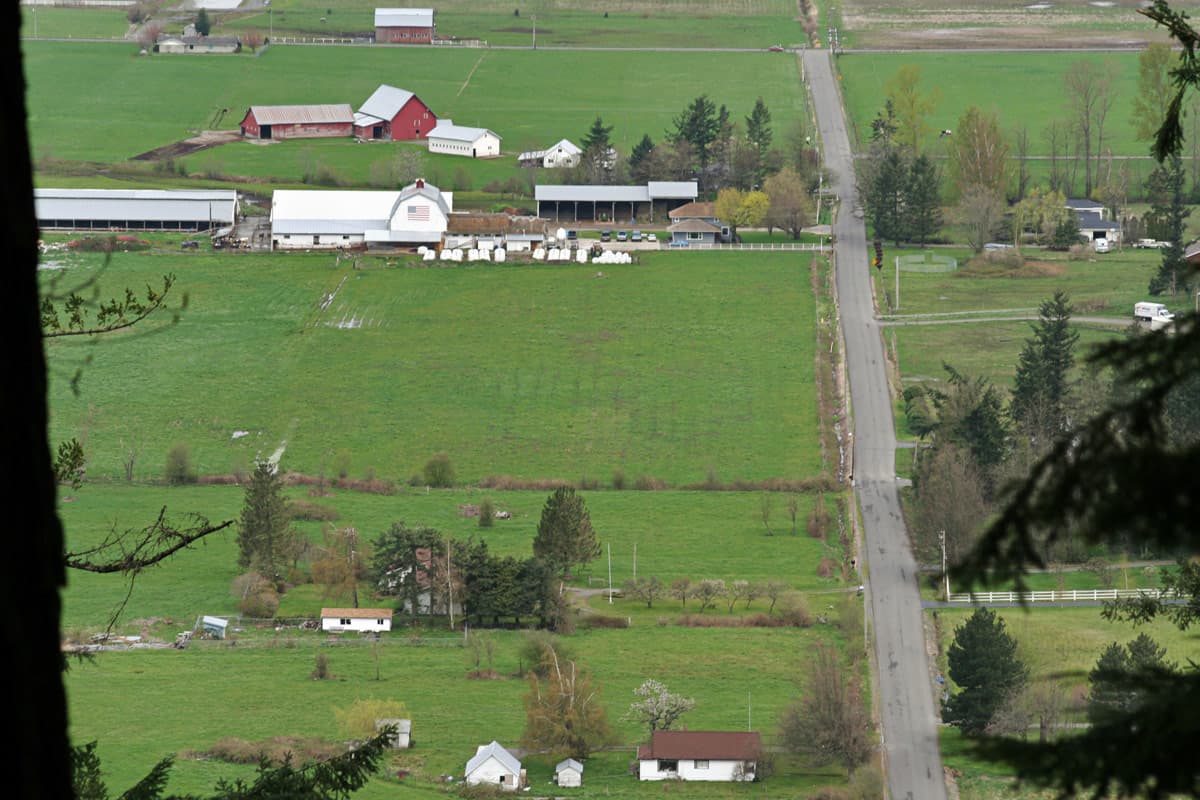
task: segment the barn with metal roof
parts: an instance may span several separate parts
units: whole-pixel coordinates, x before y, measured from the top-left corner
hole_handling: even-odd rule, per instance
[[[639,217],[653,222],[655,213],[666,214],[672,209],[694,201],[698,196],[698,185],[695,181],[672,182],[651,181],[644,186],[580,185],[535,185],[535,195],[538,216],[558,221],[636,221]]]
[[[235,225],[238,213],[238,198],[236,190],[139,190],[117,189],[50,189],[35,189],[35,205],[39,227],[44,230],[134,230],[207,231]]]
[[[354,115],[354,130],[356,138],[379,140],[409,140],[425,138],[438,123],[437,117],[422,100],[412,92],[385,84],[379,86]]]
[[[428,145],[430,153],[441,153],[476,158],[496,157],[500,155],[501,137],[489,129],[456,125],[449,119],[443,119],[428,135]]]
[[[355,115],[349,104],[333,104],[329,105],[304,105],[250,106],[240,125],[242,135],[250,139],[273,140],[297,138],[327,138],[350,137],[354,134]]]
[[[374,18],[376,43],[409,44],[429,44],[433,41],[435,30],[435,11],[431,8],[376,8]]]
[[[399,191],[276,190],[273,194],[271,216],[272,245],[274,249],[330,249],[360,247],[366,245],[396,246],[438,243],[447,228],[447,219],[453,209],[453,195],[419,179]]]

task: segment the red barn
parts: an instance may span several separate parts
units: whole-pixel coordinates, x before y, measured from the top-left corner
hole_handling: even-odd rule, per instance
[[[432,44],[435,30],[434,10],[429,8],[375,8],[375,42],[380,43],[405,44]]]
[[[362,139],[389,140],[408,140],[425,138],[438,122],[437,116],[413,92],[382,84],[366,101],[355,115],[354,130],[355,136]]]
[[[247,112],[240,125],[242,135],[253,139],[327,138],[348,137],[353,136],[354,114],[349,104],[327,105],[252,106]]]

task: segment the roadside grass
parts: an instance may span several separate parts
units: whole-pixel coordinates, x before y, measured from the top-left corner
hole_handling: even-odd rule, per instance
[[[686,492],[590,491],[583,494],[605,554],[575,575],[577,585],[599,588],[607,585],[607,551],[611,544],[613,582],[618,588],[633,575],[633,552],[636,544],[638,576],[658,576],[667,585],[677,577],[783,582],[791,589],[807,592],[837,590],[841,582],[817,574],[821,558],[842,559],[835,526],[828,545],[804,531],[814,501],[811,495],[799,495],[798,535],[791,535],[784,519],[784,494],[774,496],[776,536],[767,536],[761,521],[759,492]],[[234,520],[236,524],[140,576],[122,615],[120,632],[134,632],[148,627],[167,637],[191,626],[201,614],[235,614],[237,601],[230,593],[231,582],[238,574],[237,523],[245,492],[238,486],[176,487],[87,483],[60,506],[69,550],[77,552],[96,545],[113,529],[141,528],[153,521],[164,506],[174,519],[194,511],[215,522]],[[287,496],[336,510],[335,527],[356,526],[364,542],[370,543],[395,522],[429,526],[452,538],[485,540],[494,553],[528,558],[547,492],[405,489],[390,497],[338,490],[325,497],[312,497],[301,487],[287,489]],[[124,583],[112,576],[73,571],[64,598],[63,627],[67,630],[100,630],[124,598]],[[342,606],[348,599],[327,595],[322,587],[303,583],[282,596],[279,617],[317,617],[322,606]],[[464,516],[461,506],[478,504],[485,495],[514,517],[480,529],[475,518]],[[321,543],[321,522],[296,522],[294,527],[313,543]],[[638,604],[626,599],[625,617],[637,613],[652,623],[659,612],[641,615]],[[756,600],[751,612],[767,611],[767,600]],[[831,495],[825,507],[834,509]]]
[[[413,716],[415,748],[395,761],[415,773],[401,783],[378,777],[356,798],[392,796],[397,789],[442,793],[433,783],[441,774],[458,775],[478,744],[494,739],[515,746],[525,724],[522,700],[528,685],[517,676],[519,632],[490,632],[498,646],[494,664],[500,680],[470,680],[462,647],[419,644],[401,634],[385,637],[377,648],[351,639],[347,646],[325,647],[323,634],[284,635],[273,646],[198,642],[185,651],[149,651],[101,654],[94,662],[77,665],[65,676],[71,708],[72,736],[77,742],[98,739],[110,786],[128,787],[162,756],[188,750],[202,751],[227,735],[253,740],[279,735],[317,736],[340,742],[332,710],[359,699],[381,697],[405,701]],[[620,720],[637,685],[650,676],[665,680],[672,690],[697,699],[696,708],[686,716],[689,728],[741,730],[749,723],[773,744],[778,714],[804,686],[803,657],[820,638],[848,647],[832,628],[705,630],[638,627],[625,630],[599,630],[575,634],[566,640],[579,663],[592,671],[620,742],[631,746],[645,736],[633,723]],[[778,797],[845,780],[837,768],[818,768],[784,757],[778,774],[763,783],[734,787],[689,787],[689,794],[704,797]],[[589,762],[585,783],[588,796],[645,797],[662,795],[662,786],[641,784],[625,770],[633,752],[607,753]],[[250,774],[251,769],[180,757],[173,771],[172,792],[209,789],[216,778]],[[308,678],[317,652],[326,653],[334,680],[315,681]],[[535,759],[529,777],[536,787],[549,779],[549,763]],[[137,700],[132,705],[112,702],[117,697]]]
[[[273,47],[257,58],[138,58],[132,45],[37,42],[25,43],[30,127],[35,159],[116,162],[183,139],[198,129],[235,129],[249,106],[297,103],[361,103],[382,83],[398,84],[417,93],[442,118],[492,129],[502,137],[505,154],[541,147],[561,137],[580,138],[599,112],[613,129],[613,143],[625,154],[646,134],[660,141],[683,106],[700,93],[728,107],[732,119],[742,121],[760,95],[771,110],[773,127],[780,140],[806,116],[797,60],[780,54],[671,52],[531,51],[457,48]],[[292,140],[264,146],[226,146],[185,158],[188,168],[298,181],[311,153],[325,158],[329,167],[348,176],[363,175],[371,161],[384,158],[395,145],[357,145],[350,141]],[[503,174],[520,175],[513,155],[491,162],[457,158],[475,188]],[[102,96],[70,78],[82,73],[109,76]],[[72,135],[80,120],[88,120],[89,137]],[[178,102],[179,87],[188,87],[188,102]]]
[[[176,273],[175,297],[190,300],[177,326],[163,320],[95,343],[60,339],[47,342],[51,377],[52,439],[85,438],[91,476],[123,478],[122,457],[137,450],[136,480],[161,480],[166,451],[177,442],[189,446],[193,469],[202,475],[248,472],[254,460],[281,450],[284,470],[330,474],[339,452],[351,453],[349,475],[405,482],[435,453],[448,452],[462,484],[494,476],[577,481],[582,475],[606,483],[619,471],[631,487],[641,479],[677,487],[715,480],[812,479],[822,474],[813,368],[814,303],[805,260],[788,253],[645,253],[640,264],[607,267],[602,275],[576,266],[424,267],[408,259],[338,259],[334,254],[239,255],[161,250],[115,255],[100,279],[105,296]],[[99,274],[100,256],[54,256],[65,265],[65,285]],[[77,395],[70,380],[82,368]]]

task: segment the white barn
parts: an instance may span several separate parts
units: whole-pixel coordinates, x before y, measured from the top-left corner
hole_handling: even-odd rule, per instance
[[[321,612],[322,624],[322,630],[329,632],[385,632],[390,631],[393,611],[387,608],[323,608]]]
[[[556,780],[557,785],[561,787],[578,787],[582,785],[582,781],[583,765],[574,759],[568,758],[558,763],[555,768]]]
[[[442,119],[428,134],[428,148],[430,153],[441,153],[476,158],[496,157],[500,155],[501,137],[488,129],[455,125],[450,119]]]
[[[566,139],[562,139],[548,149],[524,152],[519,155],[518,160],[523,166],[538,166],[546,168],[566,168],[578,166],[582,152],[578,146]]]
[[[273,195],[271,215],[272,245],[274,249],[331,249],[367,246],[429,245],[439,243],[447,227],[447,220],[453,209],[453,195],[420,179],[398,191],[277,190]]]
[[[524,785],[524,772],[518,759],[496,741],[479,746],[474,757],[467,762],[464,775],[464,779],[467,784],[483,784],[497,786],[505,790],[515,791]]]
[[[761,737],[755,732],[671,731],[658,730],[653,733],[651,744],[638,749],[639,779],[644,781],[661,780],[711,781],[738,782],[755,780],[758,759],[761,754]]]
[[[44,230],[128,230],[207,231],[235,225],[239,211],[238,196],[236,190],[82,189],[35,188],[35,206],[39,227]]]

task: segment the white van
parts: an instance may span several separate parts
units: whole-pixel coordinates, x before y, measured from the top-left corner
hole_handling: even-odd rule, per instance
[[[1094,242],[1094,249],[1096,253],[1108,253],[1110,250],[1110,246],[1107,239],[1096,239]]]

